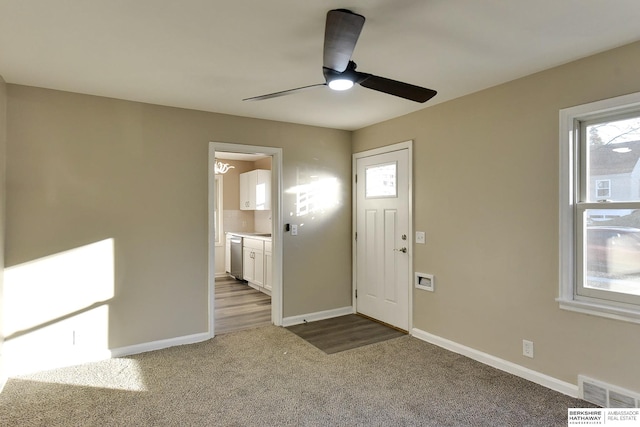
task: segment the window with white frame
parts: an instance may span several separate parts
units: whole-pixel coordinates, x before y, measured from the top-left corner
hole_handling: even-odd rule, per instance
[[[561,169],[560,208],[560,304],[561,308],[640,323],[640,93],[560,110],[560,165]]]
[[[223,235],[223,224],[222,217],[223,209],[222,205],[223,197],[223,179],[221,175],[215,175],[214,180],[214,195],[215,199],[214,222],[214,226],[215,246],[221,246],[224,244]]]

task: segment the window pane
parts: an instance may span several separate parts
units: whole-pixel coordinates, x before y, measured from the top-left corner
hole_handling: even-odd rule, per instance
[[[222,192],[223,190],[221,182],[222,178],[217,174],[214,179],[214,193],[215,201],[214,220],[214,235],[215,243],[218,245],[222,244],[222,235],[223,237],[221,220]]]
[[[621,201],[635,201],[640,200],[640,167],[638,163],[640,156],[640,117],[589,124],[585,127],[585,131],[589,149],[587,162],[588,186],[587,201],[600,201],[604,200]]]
[[[395,162],[387,164],[372,166],[366,168],[365,185],[365,198],[388,197],[397,197],[396,178],[397,165]]]
[[[635,295],[640,295],[640,210],[598,210],[586,210],[586,279],[584,284],[585,288],[589,288]]]

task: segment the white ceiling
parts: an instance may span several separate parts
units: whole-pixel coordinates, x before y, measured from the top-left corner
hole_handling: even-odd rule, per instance
[[[373,124],[605,50],[640,40],[640,0],[346,0],[342,1],[260,0],[0,0],[0,73],[7,82],[199,110],[351,130]],[[348,92],[335,92],[323,87],[264,101],[245,102],[241,99],[324,81],[321,68],[325,17],[328,9],[347,8],[367,18],[353,57],[361,71],[434,89],[440,93],[423,105],[357,86]]]

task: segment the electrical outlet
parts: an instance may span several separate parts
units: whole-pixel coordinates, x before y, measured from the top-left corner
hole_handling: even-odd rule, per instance
[[[523,355],[530,358],[534,358],[534,344],[532,341],[524,340],[522,341]]]
[[[290,229],[291,235],[294,236],[298,235],[298,226],[294,224],[291,224]]]
[[[426,236],[425,237],[425,232],[421,231],[416,231],[415,236],[415,243],[418,244],[425,244]]]

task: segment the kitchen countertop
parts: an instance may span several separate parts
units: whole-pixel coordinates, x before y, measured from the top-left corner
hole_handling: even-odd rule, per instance
[[[241,232],[226,232],[227,235],[232,235],[249,238],[260,240],[270,241],[273,239],[272,238],[271,234],[267,233],[263,233]]]

